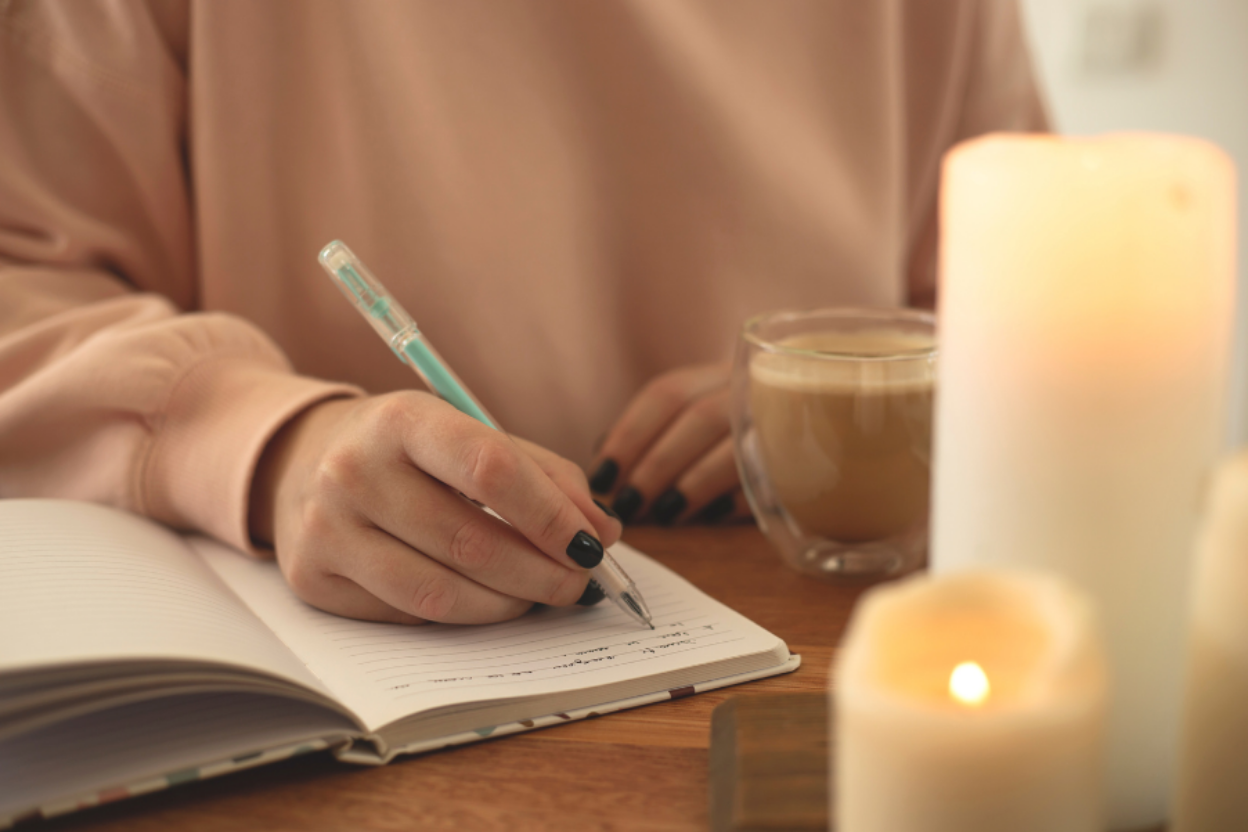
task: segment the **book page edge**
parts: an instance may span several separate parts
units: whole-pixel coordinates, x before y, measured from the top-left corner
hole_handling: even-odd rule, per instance
[[[700,693],[796,671],[801,665],[801,655],[789,653],[787,659],[779,664],[753,671],[719,678],[672,690],[658,691],[575,710],[547,715],[435,738],[421,740],[381,752],[376,743],[355,741],[335,751],[335,756],[342,761],[363,765],[384,765],[400,755],[425,753],[496,737],[509,735],[604,715],[660,702],[683,698]]]

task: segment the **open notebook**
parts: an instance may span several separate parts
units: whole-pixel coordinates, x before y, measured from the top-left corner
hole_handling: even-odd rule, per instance
[[[205,538],[184,538],[139,517],[84,502],[0,499],[0,827],[30,816],[47,816],[328,747],[350,763],[383,764],[399,754],[431,750],[646,704],[796,669],[799,661],[782,641],[625,544],[611,550],[650,603],[657,630],[642,629],[607,602],[590,609],[539,609],[513,622],[483,626],[430,625],[415,627],[358,622],[320,612],[295,599],[273,564],[254,560]]]

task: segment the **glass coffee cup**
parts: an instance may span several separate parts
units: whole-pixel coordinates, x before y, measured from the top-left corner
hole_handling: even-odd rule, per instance
[[[932,405],[935,386],[935,316],[911,309],[833,308],[820,310],[773,312],[746,321],[737,347],[732,376],[732,423],[736,458],[745,494],[761,530],[791,566],[804,573],[825,577],[876,577],[903,574],[921,566],[926,560],[931,479]]]

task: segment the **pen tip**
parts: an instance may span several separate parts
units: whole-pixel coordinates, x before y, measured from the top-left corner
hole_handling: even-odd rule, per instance
[[[656,629],[652,623],[648,622],[647,623],[649,627],[652,631]]]

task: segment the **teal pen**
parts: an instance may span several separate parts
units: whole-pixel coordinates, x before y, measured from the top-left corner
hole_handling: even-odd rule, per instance
[[[502,428],[450,368],[419,330],[411,316],[398,304],[381,283],[341,241],[334,241],[323,248],[318,257],[319,262],[345,296],[370,324],[400,360],[416,372],[430,390],[462,412],[497,430]],[[590,570],[591,577],[611,600],[632,618],[653,629],[652,616],[637,587],[607,551],[602,562]]]

